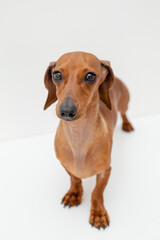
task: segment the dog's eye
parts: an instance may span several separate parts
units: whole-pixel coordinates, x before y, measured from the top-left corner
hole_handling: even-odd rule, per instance
[[[94,83],[96,80],[96,74],[91,72],[90,72],[86,74],[85,79],[84,77],[85,82],[90,83]]]
[[[53,80],[57,82],[60,82],[62,79],[62,75],[59,71],[55,71],[54,73],[53,71]]]

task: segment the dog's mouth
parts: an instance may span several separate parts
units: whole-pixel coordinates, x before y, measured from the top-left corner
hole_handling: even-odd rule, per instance
[[[76,114],[74,117],[73,114],[70,114],[67,116],[63,115],[65,116],[60,115],[60,117],[59,115],[60,119],[67,121],[72,121],[76,120]]]

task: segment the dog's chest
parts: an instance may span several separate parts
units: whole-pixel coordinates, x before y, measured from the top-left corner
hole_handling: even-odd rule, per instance
[[[59,146],[56,147],[57,151],[57,156],[61,162],[64,167],[69,171],[76,176],[81,178],[90,176],[94,175],[103,168],[102,164],[106,164],[101,156],[104,151],[106,152],[105,157],[106,155],[105,161],[107,161],[107,130],[105,125],[103,127],[104,123],[102,120],[102,125],[98,127],[93,124],[86,126],[84,121],[80,126],[76,125],[69,125],[65,126],[65,131],[63,131],[64,137],[65,139],[63,143],[62,142],[63,147]]]
[[[88,142],[89,144],[93,138],[92,132],[87,129],[83,128],[78,129],[76,126],[75,128],[71,128],[67,130],[66,135],[67,133],[68,142],[70,146],[73,156],[75,168],[77,172],[81,172],[85,170],[84,169],[86,165],[86,157],[89,150],[88,146]]]

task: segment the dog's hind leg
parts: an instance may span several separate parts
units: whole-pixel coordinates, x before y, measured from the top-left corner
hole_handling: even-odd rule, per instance
[[[126,115],[126,113],[121,113],[122,119],[123,119],[122,128],[123,130],[129,132],[134,130],[133,126],[132,125],[129,121]]]
[[[125,131],[129,132],[134,130],[133,126],[132,125],[128,119],[126,115],[127,109],[128,109],[129,97],[129,92],[127,88],[123,82],[121,80],[117,79],[116,85],[117,83],[117,88],[119,89],[120,93],[120,95],[117,106],[118,108],[118,110],[121,114],[123,122],[122,125],[122,129]]]

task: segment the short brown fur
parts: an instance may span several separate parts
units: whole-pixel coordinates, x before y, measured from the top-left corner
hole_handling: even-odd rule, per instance
[[[111,170],[111,155],[113,131],[117,120],[117,112],[120,111],[123,121],[122,129],[129,132],[133,130],[133,128],[126,115],[129,99],[129,94],[127,88],[119,79],[115,77],[108,61],[102,61],[92,54],[81,52],[71,52],[60,57],[57,62],[52,62],[47,69],[45,76],[45,85],[48,90],[48,97],[44,109],[48,107],[58,99],[56,110],[57,116],[61,118],[59,114],[59,107],[66,97],[72,98],[77,107],[77,115],[73,121],[66,121],[61,119],[58,127],[55,139],[55,149],[57,157],[70,176],[71,180],[71,186],[69,190],[62,199],[64,206],[76,206],[81,203],[83,191],[81,179],[96,175],[96,185],[92,193],[91,202],[91,208],[89,222],[100,230],[100,227],[106,228],[110,222],[109,217],[104,205],[103,196],[103,192],[108,182]],[[88,84],[83,81],[84,77],[87,72],[94,72],[97,77],[96,83]],[[61,71],[64,78],[62,82],[56,84],[52,79],[52,73],[55,71]]]

